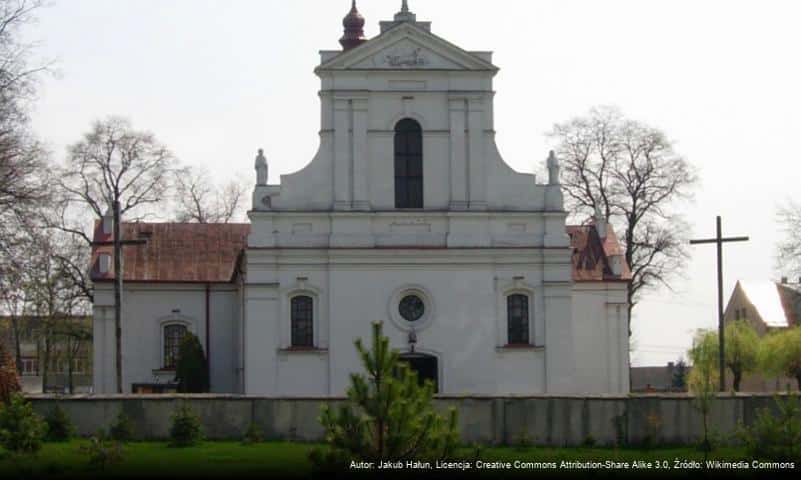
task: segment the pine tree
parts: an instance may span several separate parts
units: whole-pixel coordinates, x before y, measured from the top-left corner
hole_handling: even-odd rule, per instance
[[[677,361],[674,368],[671,381],[671,385],[673,389],[678,391],[682,391],[686,390],[687,386],[687,379],[688,371],[687,364],[683,358]]]
[[[176,365],[176,379],[178,382],[178,391],[182,393],[200,393],[207,392],[209,388],[209,376],[206,358],[202,347],[198,338],[193,334],[187,332],[181,341],[179,348],[179,355]]]
[[[400,361],[398,352],[389,348],[388,338],[383,336],[381,323],[373,323],[372,349],[367,350],[360,339],[356,340],[355,345],[367,374],[350,374],[351,384],[347,392],[347,401],[335,411],[327,405],[323,407],[320,421],[326,431],[327,449],[312,451],[311,460],[319,467],[339,466],[350,460],[376,461],[381,460],[431,460],[451,457],[458,438],[456,409],[451,408],[446,416],[441,416],[433,409],[432,400],[435,386],[429,380],[420,385],[416,375],[405,362]]]
[[[0,341],[0,406],[9,403],[13,393],[21,392],[21,388],[14,361],[6,350],[4,345]]]

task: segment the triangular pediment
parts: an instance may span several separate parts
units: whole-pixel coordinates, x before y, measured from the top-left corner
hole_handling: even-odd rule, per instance
[[[316,70],[466,70],[496,71],[497,67],[478,57],[411,23],[403,23],[389,30],[354,49],[343,52],[318,67]]]

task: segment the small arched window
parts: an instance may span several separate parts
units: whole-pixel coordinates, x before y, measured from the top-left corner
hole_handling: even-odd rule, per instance
[[[291,303],[291,343],[292,347],[314,347],[313,330],[313,301],[312,297],[306,296],[297,296],[292,298]]]
[[[177,324],[169,324],[164,327],[163,332],[163,343],[164,347],[163,364],[163,369],[174,369],[178,360],[179,354],[180,344],[187,332],[187,328],[185,325]]]
[[[423,150],[422,129],[419,123],[412,119],[404,119],[396,123],[394,141],[395,208],[423,208]]]
[[[514,294],[507,297],[508,344],[513,345],[526,345],[530,343],[529,332],[529,301],[528,296],[521,294]]]

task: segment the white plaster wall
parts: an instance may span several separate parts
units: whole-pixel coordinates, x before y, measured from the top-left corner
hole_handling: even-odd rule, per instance
[[[106,392],[110,393],[115,392],[114,347],[114,325],[113,298],[111,288],[104,288],[104,285],[95,285],[93,312],[93,390],[98,393]]]
[[[629,393],[629,360],[628,355],[629,345],[626,300],[626,284],[621,282],[583,282],[574,284],[572,299],[573,317],[575,328],[575,343],[577,350],[577,372],[583,389],[576,393]]]
[[[210,299],[210,336],[211,340],[210,349],[210,391],[214,393],[229,393],[238,392],[237,381],[237,365],[238,339],[235,335],[235,324],[239,314],[239,300],[238,289],[227,285],[223,287],[212,287]]]
[[[278,296],[274,285],[259,283],[253,283],[244,287],[245,301],[245,313],[243,333],[244,363],[244,393],[276,391],[277,382],[277,352],[280,343],[278,334],[277,301]],[[253,276],[258,279],[258,274]]]
[[[172,380],[173,375],[156,371],[162,368],[162,324],[173,321],[185,322],[191,332],[197,335],[204,348],[206,344],[206,294],[205,285],[153,284],[126,284],[123,291],[123,326],[122,333],[123,391],[130,392],[133,383],[164,383]],[[234,321],[238,314],[236,287],[215,285],[210,288],[210,328],[212,332],[210,378],[212,392],[233,392],[235,388],[235,345],[233,335]],[[112,284],[102,283],[96,285],[95,313],[101,313],[95,321],[94,330],[97,335],[94,340],[95,356],[95,391],[99,393],[116,393],[114,322]]]
[[[564,228],[566,212],[527,212],[505,211],[471,212],[455,211],[290,212],[260,212],[250,211],[249,216],[253,226],[247,243],[251,247],[309,248],[344,247],[521,247],[567,247],[569,241]]]
[[[395,126],[400,119],[417,119],[423,130],[424,207],[428,210],[459,209],[481,210],[494,209],[526,211],[547,209],[562,210],[562,204],[546,205],[545,185],[537,185],[533,175],[516,172],[503,161],[495,144],[493,78],[498,69],[486,61],[492,57],[486,54],[471,55],[412,25],[402,25],[373,40],[365,47],[326,60],[316,71],[321,81],[320,148],[310,164],[297,172],[282,176],[280,185],[255,189],[253,209],[258,210],[394,210],[393,139]],[[389,68],[381,63],[386,55],[418,49],[427,62],[418,68]]]
[[[545,186],[536,183],[534,175],[516,172],[500,157],[493,129],[491,80],[484,89],[467,97],[459,90],[419,91],[391,91],[389,82],[398,81],[384,73],[373,73],[383,84],[370,83],[367,87],[376,89],[349,96],[325,91],[321,94],[324,116],[319,149],[312,162],[298,172],[282,176],[279,192],[273,196],[271,204],[274,210],[362,209],[394,210],[393,140],[395,123],[404,118],[414,118],[423,127],[424,209],[445,210],[455,203],[477,209],[538,210],[545,208]],[[363,187],[366,204],[360,208],[355,206],[354,189],[358,183]],[[410,83],[416,78],[430,79],[432,73],[408,72],[402,76]],[[353,117],[364,115],[362,136],[351,134],[355,125]],[[360,163],[353,157],[355,151],[363,151],[367,158]],[[362,114],[354,106],[354,101],[368,105]],[[345,170],[341,183],[337,185],[338,172]],[[438,85],[426,82],[427,88],[436,89]],[[337,198],[348,205],[335,206]],[[348,88],[357,89],[362,85],[348,84]],[[264,208],[257,200],[254,209]],[[337,147],[348,153],[337,154]],[[475,75],[487,76],[486,71]]]
[[[571,295],[570,254],[561,195],[545,195],[555,187],[537,184],[533,175],[515,172],[502,159],[495,143],[493,112],[493,66],[485,63],[489,56],[474,57],[407,24],[386,33],[363,49],[335,57],[327,56],[316,72],[321,79],[321,145],[312,163],[294,174],[282,176],[280,185],[256,187],[248,242],[245,334],[246,392],[253,394],[298,395],[341,395],[347,387],[349,373],[361,369],[353,344],[354,338],[369,335],[371,321],[383,321],[394,348],[407,349],[407,333],[390,321],[388,300],[401,285],[420,285],[428,291],[436,307],[436,319],[418,334],[418,349],[438,356],[443,393],[570,393],[582,390],[577,381]],[[394,127],[403,117],[418,120],[423,131],[424,209],[398,212],[394,207]],[[321,311],[319,351],[311,352],[287,351],[288,319],[284,305],[301,278],[318,292]],[[505,349],[505,307],[502,296],[512,283],[531,292],[533,346],[528,349]],[[403,70],[379,68],[386,53],[419,47],[429,61],[425,68]]]
[[[549,252],[515,249],[501,251],[460,249],[442,251],[402,250],[252,250],[248,251],[248,282],[254,284],[247,287],[246,354],[247,394],[294,396],[344,395],[349,383],[349,374],[362,369],[353,342],[360,337],[369,340],[372,321],[382,321],[393,348],[408,351],[408,331],[392,319],[392,295],[406,287],[423,288],[433,303],[427,310],[433,313],[430,322],[417,330],[417,350],[437,356],[440,370],[440,392],[448,394],[525,394],[569,391],[576,386],[557,382],[549,389],[546,378],[546,355],[553,344],[552,362],[565,366],[572,363],[562,357],[572,350],[570,301],[548,304],[543,283],[546,270],[561,277],[569,270],[569,251]],[[292,294],[301,291],[315,295],[316,313],[316,351],[292,351],[289,347],[289,316],[286,306]],[[530,294],[532,347],[520,349],[506,348],[505,295],[519,289]],[[576,377],[569,371],[565,377],[569,382]],[[546,343],[546,333],[551,330],[550,344]]]

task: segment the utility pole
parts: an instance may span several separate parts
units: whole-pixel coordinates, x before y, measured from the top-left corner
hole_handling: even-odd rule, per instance
[[[724,392],[726,387],[725,376],[725,348],[724,325],[723,296],[723,281],[722,258],[722,251],[723,243],[748,241],[750,237],[744,236],[723,238],[721,216],[716,216],[716,237],[708,239],[698,239],[689,241],[691,245],[716,243],[717,255],[717,272],[718,294],[718,322],[719,344],[719,360],[720,392]]]
[[[141,245],[146,243],[146,240],[124,240],[121,238],[120,211],[120,205],[118,200],[112,201],[113,219],[113,238],[111,242],[92,242],[96,246],[113,245],[114,269],[114,303],[115,325],[115,353],[116,387],[117,393],[123,393],[121,342],[122,338],[121,323],[121,300],[123,283],[122,262],[122,252],[123,246],[132,245]]]

